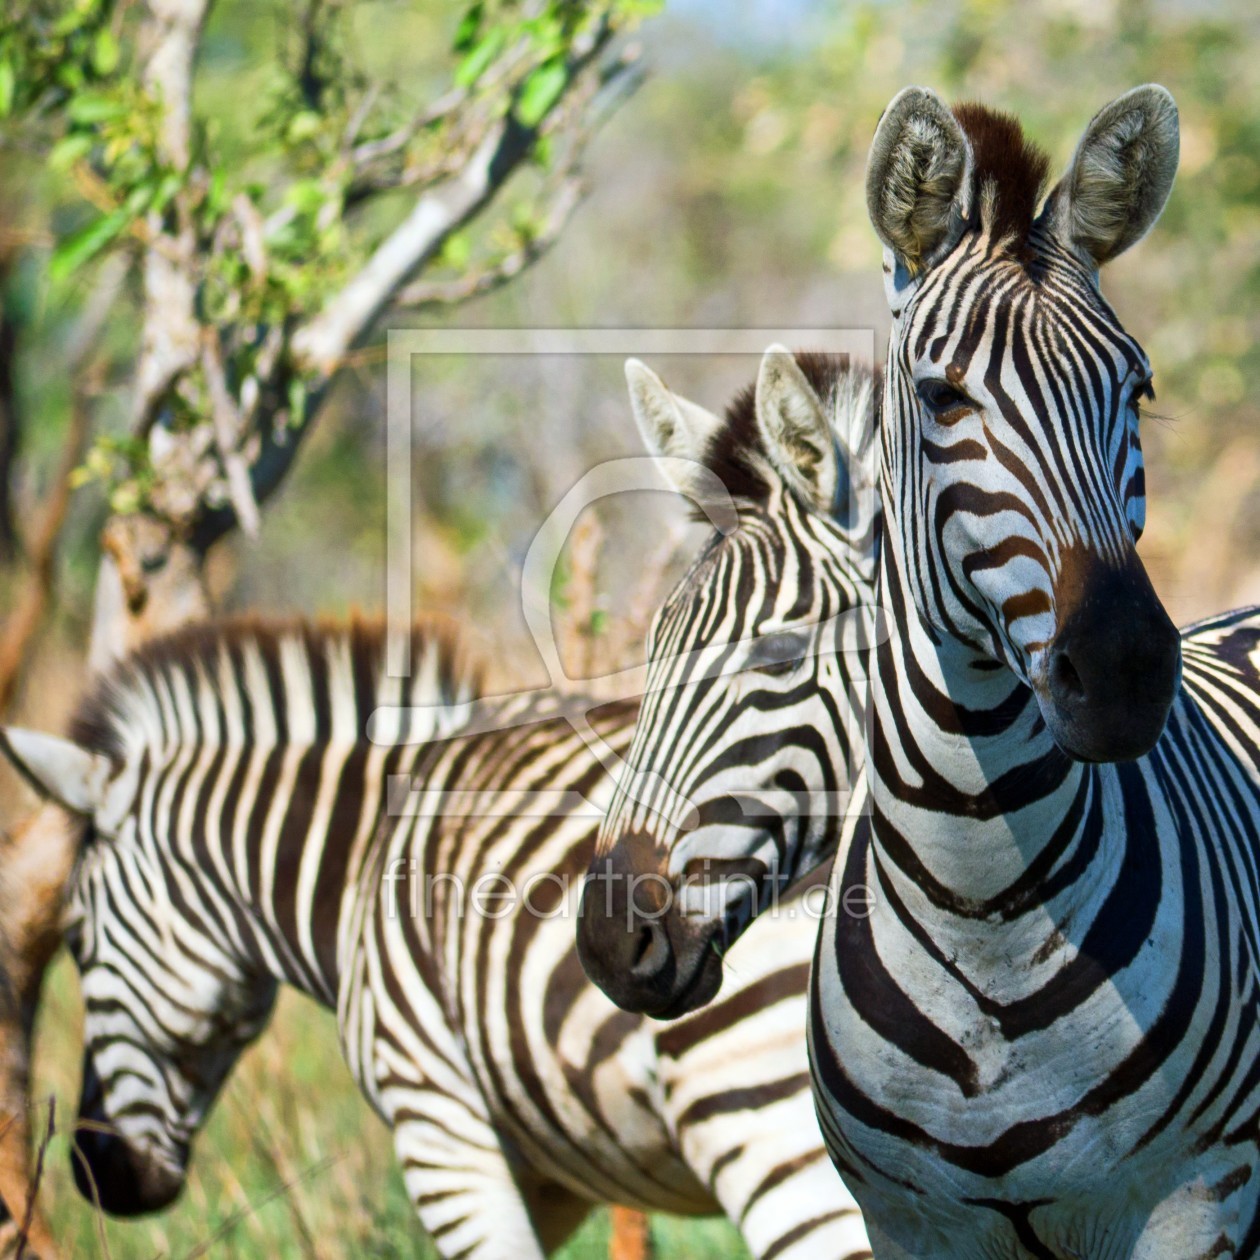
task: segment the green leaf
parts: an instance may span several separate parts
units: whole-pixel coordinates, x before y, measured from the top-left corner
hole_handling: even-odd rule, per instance
[[[554,143],[551,135],[540,135],[535,143],[530,157],[533,163],[543,170],[550,170],[554,159]]]
[[[89,134],[81,132],[74,132],[63,137],[49,153],[48,166],[55,171],[64,171],[90,152],[94,143],[93,137]]]
[[[126,111],[126,106],[120,101],[108,95],[98,93],[84,92],[73,97],[68,104],[67,112],[72,122],[82,125],[91,125],[121,117]]]
[[[205,210],[207,217],[211,220],[217,219],[226,209],[228,204],[227,177],[225,167],[216,167],[211,176],[206,196]]]
[[[535,127],[544,119],[563,91],[567,78],[567,71],[562,58],[555,58],[535,68],[529,75],[522,86],[516,109],[517,116],[521,123],[528,127]]]
[[[502,27],[494,27],[474,46],[456,68],[454,79],[458,86],[469,87],[477,81],[502,50],[505,42],[505,34]]]
[[[52,28],[53,37],[62,37],[70,34],[79,29],[84,23],[87,16],[79,6],[66,11]]]
[[[164,209],[169,203],[181,186],[183,181],[179,175],[174,172],[167,172],[158,183],[152,199],[152,208],[159,210]]]
[[[58,85],[71,92],[77,92],[82,86],[84,80],[83,67],[77,63],[68,61],[58,65],[54,71],[54,76]]]
[[[120,209],[101,216],[59,242],[53,251],[49,266],[49,276],[55,283],[63,280],[82,267],[107,246],[125,229],[133,216],[125,210]]]
[[[12,63],[7,58],[0,62],[0,118],[7,117],[12,109],[15,95],[16,77]]]
[[[285,201],[300,212],[310,214],[317,212],[329,198],[329,191],[322,181],[313,178],[297,180],[290,185],[285,194]]]
[[[286,129],[286,138],[291,143],[298,143],[317,136],[322,128],[322,118],[317,112],[309,110],[303,110],[293,116]]]
[[[476,41],[481,25],[484,13],[484,4],[479,0],[466,11],[459,24],[452,45],[453,51],[464,53],[470,51]]]
[[[109,496],[109,503],[112,512],[118,515],[131,515],[139,511],[142,504],[142,498],[138,485],[133,481],[126,481],[115,488]]]
[[[288,396],[290,414],[289,419],[290,427],[297,427],[301,425],[305,417],[307,393],[305,382],[301,377],[295,376],[289,381]]]
[[[447,238],[442,248],[441,259],[443,264],[457,270],[463,270],[469,263],[471,256],[471,244],[468,234],[464,232],[453,232]]]
[[[97,33],[92,46],[92,65],[97,74],[103,77],[111,74],[117,69],[120,58],[120,49],[117,41],[111,31],[106,27],[102,27]]]
[[[542,13],[522,24],[522,33],[528,38],[532,48],[540,61],[546,61],[563,52],[565,48],[565,36],[563,24],[554,13]]]

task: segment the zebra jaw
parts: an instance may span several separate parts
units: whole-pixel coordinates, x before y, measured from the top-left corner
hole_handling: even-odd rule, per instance
[[[74,813],[90,816],[103,800],[114,765],[108,757],[90,752],[71,741],[43,733],[15,727],[0,727],[0,749],[19,772],[41,796],[50,798]]]

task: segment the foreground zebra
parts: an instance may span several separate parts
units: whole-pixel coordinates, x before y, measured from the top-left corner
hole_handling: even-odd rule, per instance
[[[682,1213],[727,1212],[758,1256],[806,1259],[870,1255],[859,1212],[826,1158],[813,1112],[804,1039],[807,973],[817,923],[803,914],[765,923],[733,957],[739,980],[715,1007],[664,1028],[616,1010],[583,975],[574,948],[571,906],[592,854],[598,807],[612,787],[599,762],[564,719],[561,700],[473,701],[477,677],[449,635],[416,632],[412,683],[384,677],[381,636],[368,631],[250,623],[185,632],[141,650],[87,701],[73,743],[9,729],[3,740],[32,781],[88,820],[70,897],[69,944],[81,970],[86,1009],[82,1118],[113,1131],[79,1133],[79,1187],[113,1213],[158,1209],[179,1193],[193,1140],[235,1059],[269,1019],[278,982],[292,983],[336,1011],[346,1059],[367,1097],[390,1125],[415,1210],[443,1256],[520,1260],[557,1246],[596,1200]],[[690,423],[723,424],[641,374],[635,399]],[[866,575],[840,564],[825,595],[837,614],[870,595]],[[628,749],[636,706],[601,709],[594,723],[615,753]],[[368,716],[405,704],[391,747],[366,743]],[[421,809],[389,818],[387,782],[402,773]],[[509,883],[534,911],[503,912]],[[547,792],[547,815],[529,816],[528,792]],[[745,395],[727,422],[752,428]],[[847,704],[847,687],[837,679],[836,704]]]
[[[1164,90],[1146,87],[1121,98],[1094,118],[1064,179],[1035,219],[1046,164],[1010,121],[973,108],[951,113],[932,94],[911,88],[889,106],[874,141],[868,188],[894,315],[882,414],[885,529],[879,577],[892,633],[873,654],[869,767],[872,814],[836,862],[832,894],[861,886],[875,895],[872,914],[839,914],[821,934],[810,1008],[815,1081],[828,1147],[865,1211],[878,1260],[918,1257],[1161,1260],[1260,1255],[1260,1023],[1257,1018],[1260,791],[1260,610],[1239,611],[1174,636],[1133,549],[1145,512],[1136,405],[1151,383],[1146,358],[1098,293],[1096,269],[1141,237],[1161,211],[1176,166],[1176,109]],[[629,759],[644,774],[688,757],[688,745],[661,745],[645,725]],[[615,992],[651,1007],[693,983],[661,967],[668,981]],[[670,849],[677,838],[661,825],[627,837],[636,854]],[[612,832],[600,844],[618,854],[628,840]],[[719,618],[694,590],[698,618]]]

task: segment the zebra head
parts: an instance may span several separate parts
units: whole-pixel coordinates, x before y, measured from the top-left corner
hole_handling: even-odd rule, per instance
[[[1033,691],[1044,723],[1060,749],[1078,760],[1128,760],[1148,752],[1162,732],[1180,677],[1179,639],[1134,550],[1146,512],[1138,404],[1152,393],[1150,364],[1099,291],[1098,269],[1146,235],[1169,195],[1178,160],[1178,115],[1168,91],[1146,85],[1104,107],[1088,126],[1065,175],[1040,206],[1048,163],[1013,119],[974,105],[950,110],[930,90],[906,88],[888,106],[873,141],[867,176],[868,211],[885,248],[886,289],[893,315],[883,410],[883,479],[890,606],[922,623],[936,651],[963,650],[979,672],[1000,661]]]
[[[647,446],[682,493],[701,502],[714,474],[734,499],[737,521],[732,531],[716,531],[656,616],[649,638],[647,688],[628,761],[600,834],[584,892],[578,936],[582,961],[592,979],[622,1007],[668,1018],[709,1002],[721,983],[722,953],[761,906],[764,896],[822,862],[833,851],[850,802],[854,747],[862,745],[857,687],[871,610],[877,499],[873,475],[859,481],[873,442],[873,382],[870,373],[822,356],[796,355],[774,346],[764,357],[755,388],[744,391],[721,418],[676,396],[648,369],[632,360],[627,367],[633,410]]]
[[[113,1215],[130,1216],[162,1209],[175,1199],[183,1187],[191,1142],[241,1051],[264,1027],[275,999],[275,982],[253,978],[224,952],[221,939],[200,929],[197,912],[180,902],[179,874],[168,860],[159,862],[142,832],[139,788],[147,768],[112,752],[34,732],[0,728],[0,748],[41,794],[58,802],[82,820],[84,836],[67,892],[64,923],[67,943],[79,969],[85,1010],[82,1088],[72,1161],[76,1184],[84,1197]]]

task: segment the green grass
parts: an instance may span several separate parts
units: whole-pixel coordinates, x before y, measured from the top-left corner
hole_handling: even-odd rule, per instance
[[[185,1192],[173,1207],[160,1215],[132,1222],[110,1221],[95,1213],[77,1194],[70,1174],[67,1132],[76,1112],[81,1040],[81,1014],[74,968],[63,955],[50,974],[37,1037],[35,1098],[41,1122],[46,1118],[49,1097],[55,1098],[58,1133],[48,1145],[42,1201],[65,1257],[108,1257],[114,1260],[192,1260],[196,1257],[284,1260],[430,1260],[435,1254],[414,1218],[394,1161],[389,1133],[363,1101],[341,1060],[332,1016],[290,992],[283,994],[273,1025],[239,1063],[196,1146]],[[723,1221],[691,1221],[660,1217],[653,1220],[653,1234],[661,1260],[730,1260],[748,1255],[732,1226]],[[608,1214],[599,1209],[560,1254],[566,1260],[603,1260],[608,1254]]]

